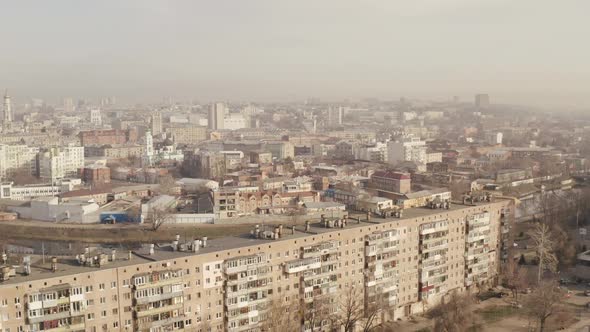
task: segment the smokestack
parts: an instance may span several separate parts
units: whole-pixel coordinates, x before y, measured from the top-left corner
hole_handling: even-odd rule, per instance
[[[51,268],[52,272],[56,272],[57,270],[57,257],[53,256],[51,259]]]
[[[198,252],[200,244],[199,243],[200,241],[196,239],[194,241],[193,239],[192,251],[194,252]]]
[[[177,251],[178,250],[178,246],[179,242],[178,240],[174,240],[172,243],[172,247],[173,251]]]
[[[306,221],[305,226],[305,231],[308,232],[310,231],[310,221]]]
[[[371,213],[368,211],[367,210],[366,217],[367,222],[369,222],[371,219]]]
[[[280,235],[280,232],[279,227],[275,227],[274,229],[273,236],[274,239],[279,239],[280,237],[279,233]]]
[[[204,249],[207,245],[207,239],[209,238],[205,237],[202,237],[202,245]]]
[[[292,235],[294,235],[296,231],[296,227],[294,226],[292,226]]]
[[[132,252],[130,249],[128,252],[128,260],[131,260],[132,258]]]
[[[113,249],[111,251],[111,257],[110,257],[113,262],[116,260],[116,251],[117,250]]]
[[[279,225],[279,237],[282,237],[283,235],[283,225],[281,225],[283,224]]]
[[[154,252],[155,244],[150,244],[149,247],[149,255],[154,255]]]

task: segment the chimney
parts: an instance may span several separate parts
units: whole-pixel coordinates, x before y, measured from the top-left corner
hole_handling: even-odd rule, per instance
[[[4,253],[3,251],[2,256],[2,262],[5,266],[8,262],[8,256],[5,251]]]
[[[293,225],[292,228],[292,235],[294,235],[296,231],[296,226]]]
[[[202,246],[204,249],[207,245],[207,237],[202,237]]]
[[[56,272],[57,270],[57,257],[53,256],[51,259],[51,268],[52,272]]]
[[[368,211],[367,210],[366,217],[367,222],[370,222],[371,218],[371,213]]]
[[[305,223],[305,231],[308,232],[310,231],[310,223],[311,222],[307,221]]]
[[[279,237],[282,237],[283,235],[283,225],[281,225],[283,224],[279,225]]]
[[[111,251],[111,257],[110,257],[113,262],[116,260],[116,251],[117,250],[113,249]]]
[[[26,275],[30,275],[31,273],[30,261],[31,257],[29,256],[25,256],[24,258],[23,256],[24,270],[24,274]]]
[[[85,255],[88,255],[90,251],[90,249],[87,245],[87,247],[85,247],[84,252]]]
[[[192,251],[194,252],[198,252],[199,248],[199,240],[195,239],[194,241],[193,239]]]
[[[128,260],[131,260],[132,258],[132,252],[130,249],[128,252]]]
[[[275,227],[274,229],[273,236],[274,239],[279,239],[280,237],[280,232],[279,227]]]
[[[149,247],[149,255],[154,255],[154,250],[155,246],[154,244],[150,244]]]

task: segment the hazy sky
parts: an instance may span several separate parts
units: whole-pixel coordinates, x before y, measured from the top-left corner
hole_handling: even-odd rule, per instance
[[[396,99],[400,97],[445,99],[455,95],[471,100],[474,93],[487,92],[495,102],[544,105],[590,106],[590,0],[412,0],[408,1],[286,0],[134,1],[126,0],[100,1],[4,1],[0,15],[0,89],[8,88],[16,98],[39,97],[54,100],[67,96],[92,98],[112,95],[127,101],[154,101],[166,96],[181,98],[240,100],[293,100],[313,96],[328,100],[369,97]]]

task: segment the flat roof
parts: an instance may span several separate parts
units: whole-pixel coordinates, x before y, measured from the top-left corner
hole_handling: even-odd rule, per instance
[[[56,273],[51,271],[51,257],[46,257],[45,264],[41,263],[41,255],[31,255],[31,274],[26,276],[21,273],[22,267],[17,268],[17,275],[4,282],[0,282],[0,287],[24,282],[68,275],[92,272],[102,269],[115,268],[150,262],[167,260],[199,255],[257,245],[267,245],[276,242],[302,238],[326,233],[343,231],[342,227],[326,228],[319,220],[310,224],[310,231],[304,232],[304,225],[297,225],[294,235],[290,227],[283,227],[283,237],[277,240],[253,238],[249,233],[239,236],[229,236],[208,240],[206,248],[200,248],[197,252],[187,251],[173,251],[170,244],[157,244],[153,255],[149,255],[149,245],[145,244],[140,248],[132,251],[132,256],[129,260],[127,251],[117,251],[117,259],[101,267],[90,267],[78,265],[75,257],[66,256],[58,258]],[[454,201],[449,210],[441,209],[419,208],[405,209],[402,218],[388,217],[372,217],[370,221],[364,220],[365,213],[349,213],[348,225],[343,229],[351,229],[422,217],[432,215],[445,213],[447,211],[455,211],[484,205],[497,203],[507,199],[497,198],[492,202],[487,202],[464,205]],[[92,251],[89,256],[95,256],[102,253],[110,255],[110,250],[106,248]],[[274,224],[261,229],[269,231],[275,228]],[[354,221],[358,216],[361,222]],[[251,225],[253,230],[255,225]]]

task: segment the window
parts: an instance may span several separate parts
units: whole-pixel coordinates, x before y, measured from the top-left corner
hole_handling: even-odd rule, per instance
[[[95,317],[94,313],[90,313],[88,314],[87,315],[87,319],[89,320],[93,320]]]
[[[117,283],[118,282],[114,281],[112,282],[111,283],[111,288],[116,288],[117,287]]]
[[[14,300],[14,302],[16,305],[20,304],[20,298],[16,297]]]
[[[101,313],[101,317],[106,317],[107,315],[107,311],[105,310],[104,309]]]
[[[105,288],[105,284],[104,283],[100,283],[99,286],[99,290],[104,290]]]

